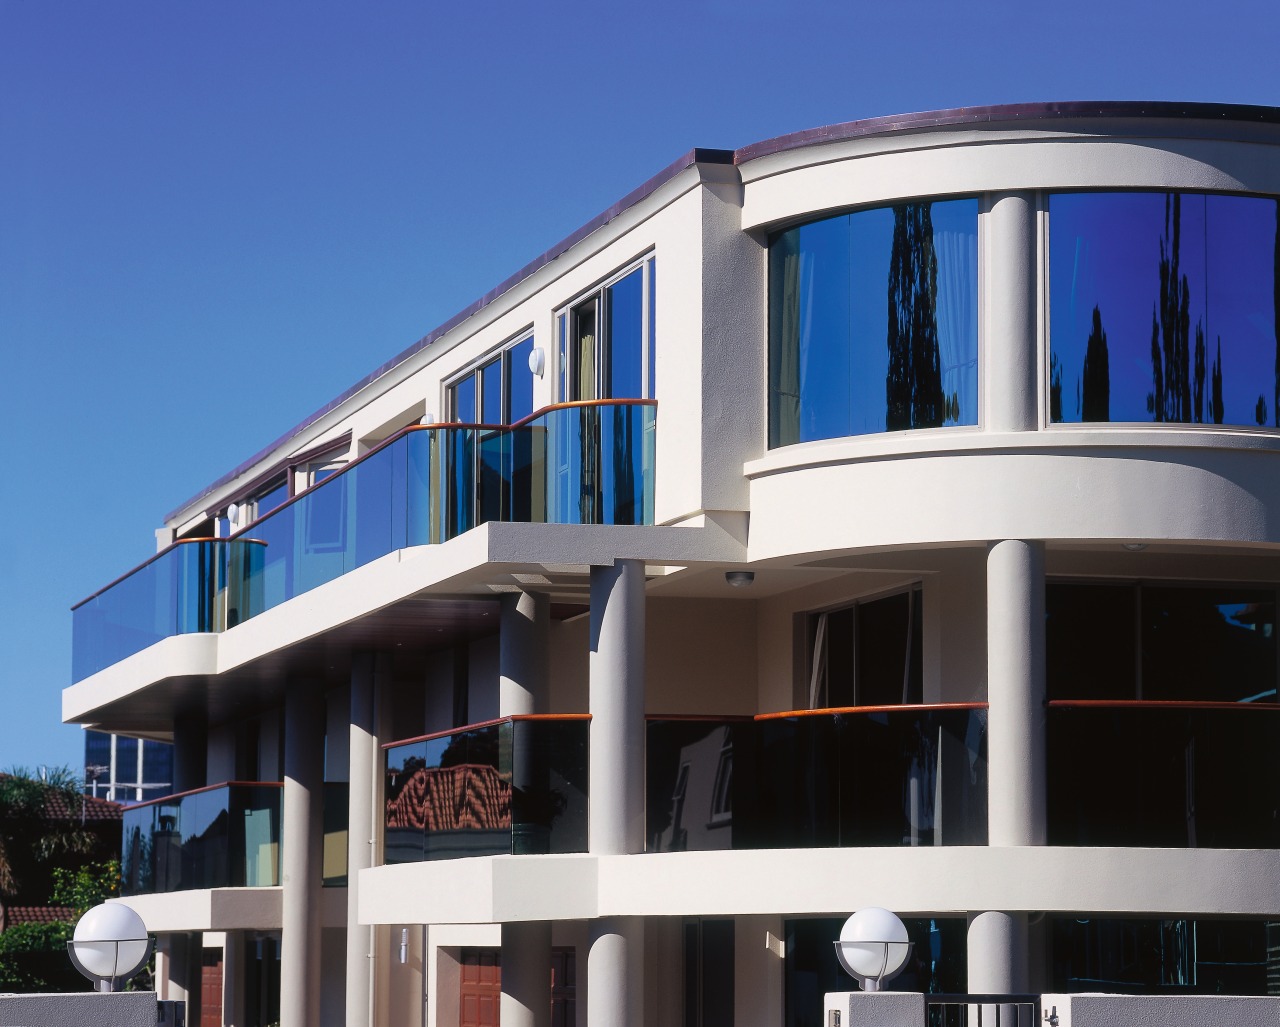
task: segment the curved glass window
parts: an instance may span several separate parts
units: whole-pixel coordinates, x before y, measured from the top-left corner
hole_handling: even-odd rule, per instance
[[[1276,329],[1280,298],[1280,224],[1276,199],[1180,192],[1056,194],[1049,199],[1050,368],[1050,419],[1055,422],[1161,422],[1280,426],[1280,344]]]
[[[769,281],[770,357],[770,446],[887,431],[977,423],[977,203],[975,199],[918,202],[850,213],[785,230],[771,240]]]

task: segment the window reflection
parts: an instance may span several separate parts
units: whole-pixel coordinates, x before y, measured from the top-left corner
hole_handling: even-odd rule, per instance
[[[914,203],[846,214],[793,228],[778,235],[770,245],[770,446],[774,446],[883,431],[977,423],[977,203],[976,199]]]
[[[1053,422],[1153,422],[1280,425],[1280,384],[1275,310],[1280,300],[1278,200],[1175,192],[1054,194],[1050,201],[1050,415]]]

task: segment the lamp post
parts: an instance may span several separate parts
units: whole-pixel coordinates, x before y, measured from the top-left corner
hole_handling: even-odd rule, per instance
[[[131,907],[110,901],[88,910],[77,923],[72,940],[67,942],[69,957],[78,970],[94,983],[96,991],[109,992],[117,990],[140,971],[149,959],[154,946],[154,939],[150,937],[140,916]]]
[[[867,907],[851,915],[841,929],[839,940],[834,942],[837,959],[845,970],[858,981],[865,992],[876,992],[903,969],[912,948],[904,923],[891,911],[878,907]]]

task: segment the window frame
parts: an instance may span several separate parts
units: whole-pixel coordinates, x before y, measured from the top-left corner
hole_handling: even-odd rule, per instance
[[[498,369],[500,424],[512,424],[511,409],[511,377],[513,369],[512,355],[516,349],[530,341],[536,349],[536,333],[531,325],[466,365],[443,382],[445,421],[459,423],[486,423],[483,414],[485,398],[483,372],[497,363]],[[463,421],[458,414],[458,388],[469,379],[474,379],[476,415],[475,421]]]
[[[656,252],[651,250],[631,261],[596,285],[556,308],[554,316],[556,344],[553,348],[554,367],[552,371],[557,403],[599,399],[655,399],[656,370]],[[607,337],[610,289],[637,271],[641,271],[640,292],[641,315],[640,332],[640,364],[641,396],[616,398],[607,387],[612,365],[612,339]],[[596,305],[593,315],[595,332],[592,396],[583,398],[572,387],[579,368],[570,340],[577,337],[576,328],[580,310],[589,304]]]

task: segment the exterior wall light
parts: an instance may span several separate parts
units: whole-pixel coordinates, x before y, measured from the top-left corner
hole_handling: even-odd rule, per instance
[[[1146,543],[1130,542],[1128,543],[1123,543],[1122,546],[1125,550],[1132,552],[1140,552],[1148,548]]]
[[[117,990],[140,971],[149,960],[154,947],[154,939],[149,936],[142,918],[131,908],[120,903],[107,902],[88,910],[77,923],[72,940],[67,942],[68,952],[72,962],[85,977],[94,982],[96,991],[109,992]]]
[[[528,364],[530,372],[538,378],[542,378],[545,371],[545,351],[540,347],[534,347],[529,351]]]
[[[737,588],[741,588],[749,586],[754,583],[755,575],[753,571],[747,571],[738,570],[725,572],[725,580],[731,586]]]
[[[842,927],[839,940],[833,942],[837,958],[844,969],[858,981],[864,991],[873,992],[881,990],[882,985],[899,973],[904,967],[912,947],[902,920],[889,910],[878,907],[869,907],[853,913]]]

